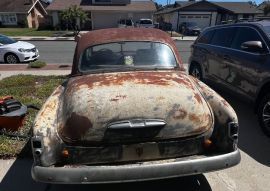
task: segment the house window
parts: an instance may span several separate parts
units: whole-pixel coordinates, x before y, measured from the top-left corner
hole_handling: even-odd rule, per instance
[[[0,17],[0,22],[1,20],[2,24],[7,25],[16,25],[17,23],[17,19],[15,14],[1,14]]]

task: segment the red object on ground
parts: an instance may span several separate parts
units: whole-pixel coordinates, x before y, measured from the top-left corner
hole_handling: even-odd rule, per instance
[[[27,112],[27,107],[16,100],[11,96],[6,96],[2,98],[0,98],[0,129],[5,129],[8,131],[17,131],[23,124],[24,119]]]
[[[0,116],[0,129],[4,129],[4,128],[9,131],[17,131],[23,124],[24,118],[25,116],[10,117]]]

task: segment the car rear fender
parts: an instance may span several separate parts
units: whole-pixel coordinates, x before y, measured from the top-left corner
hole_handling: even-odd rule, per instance
[[[58,111],[61,104],[62,94],[64,88],[61,84],[51,95],[47,100],[37,115],[33,127],[32,148],[34,159],[36,164],[40,164],[44,166],[49,166],[55,163],[60,156],[56,156],[56,153],[61,153],[62,141],[58,135],[57,130],[58,123],[57,120]]]
[[[236,149],[238,138],[238,130],[239,132],[238,123],[238,119],[236,114],[234,110],[227,101],[223,98],[217,93],[202,82],[192,77],[191,78],[193,79],[199,90],[202,94],[211,107],[215,117],[214,131],[211,138],[215,145],[217,149],[224,151],[227,151]]]

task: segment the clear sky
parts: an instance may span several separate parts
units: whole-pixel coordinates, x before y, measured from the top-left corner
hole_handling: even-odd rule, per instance
[[[246,2],[250,0],[209,0],[212,1],[216,1],[214,2],[222,1],[224,2],[229,1],[227,2],[232,1],[237,1]],[[159,4],[166,5],[167,3],[167,0],[160,0],[155,0],[155,2],[157,2]],[[259,4],[265,0],[252,0],[250,1],[254,1],[258,4]],[[170,1],[170,4],[172,4],[176,1],[174,0],[169,0],[168,1]],[[182,0],[176,0],[177,1],[184,1]]]

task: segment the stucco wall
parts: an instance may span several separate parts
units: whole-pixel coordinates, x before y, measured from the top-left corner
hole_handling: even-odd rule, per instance
[[[108,12],[94,12],[93,10],[92,15],[92,25],[93,29],[112,28],[118,27],[118,21],[121,19],[126,19],[130,18],[132,19],[134,23],[140,19],[143,18],[148,18],[153,19],[153,13],[149,12]]]

